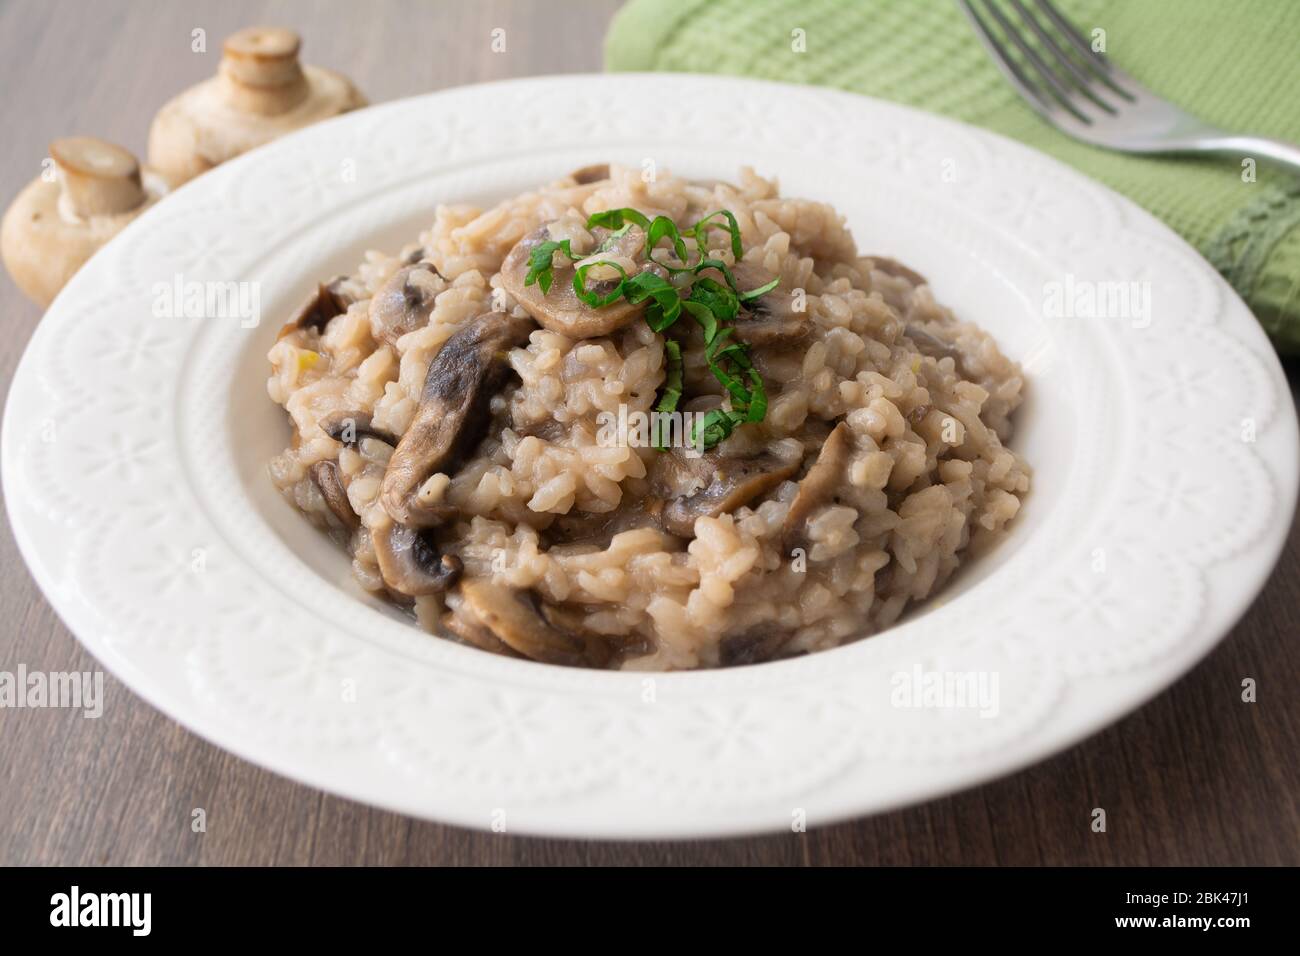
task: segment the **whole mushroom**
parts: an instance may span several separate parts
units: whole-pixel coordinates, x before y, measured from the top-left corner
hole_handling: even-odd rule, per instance
[[[149,131],[148,159],[175,187],[227,160],[293,130],[366,105],[366,99],[345,76],[329,70],[299,63],[300,36],[285,27],[247,27],[226,38],[217,76],[188,89],[161,107]]]
[[[0,224],[0,254],[14,281],[30,299],[47,307],[67,281],[96,251],[167,190],[159,177],[142,173],[137,159],[122,147],[91,137],[71,137],[54,140],[49,149],[54,175],[37,177],[14,199]]]

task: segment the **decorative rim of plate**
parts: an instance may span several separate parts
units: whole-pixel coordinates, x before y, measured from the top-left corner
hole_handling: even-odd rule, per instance
[[[835,91],[721,77],[619,74],[536,78],[465,87],[377,106],[303,130],[212,170],[140,217],[87,265],[52,305],[25,351],[8,398],[3,429],[3,484],[18,545],[46,597],[86,647],[140,696],[217,745],[305,783],[397,811],[476,828],[586,837],[716,836],[817,825],[922,800],[1006,774],[1076,742],[1152,697],[1198,661],[1245,611],[1278,557],[1296,500],[1297,424],[1280,365],[1247,307],[1190,247],[1140,208],[1050,158],[994,134],[892,104]],[[731,156],[740,142],[756,163],[810,164],[841,181],[888,182],[958,243],[977,243],[1014,288],[1034,288],[1061,271],[1150,284],[1159,294],[1149,325],[1059,323],[1049,331],[1077,400],[1072,470],[1049,519],[997,570],[957,597],[871,640],[798,660],[725,671],[657,675],[571,671],[493,657],[430,638],[353,597],[302,563],[245,504],[247,483],[237,459],[196,436],[232,435],[224,389],[254,351],[232,326],[154,318],[155,282],[170,275],[255,277],[278,303],[301,289],[312,265],[436,195],[489,181],[493,163],[557,175],[566,154],[644,150],[649,119],[664,157]],[[996,673],[1006,699],[995,720],[970,711],[892,706],[899,674]],[[631,118],[607,106],[652,81],[658,96]],[[935,164],[960,163],[961,177],[936,184]],[[1109,573],[1097,573],[1099,539]]]

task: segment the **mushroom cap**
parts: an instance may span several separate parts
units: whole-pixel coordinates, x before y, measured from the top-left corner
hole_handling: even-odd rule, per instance
[[[371,539],[377,564],[385,585],[395,592],[412,597],[443,593],[457,581],[462,571],[461,560],[454,555],[445,554],[440,551],[430,529],[419,530],[405,526],[384,518],[371,529]]]
[[[59,175],[53,180],[38,176],[17,195],[0,222],[0,255],[16,284],[27,296],[43,307],[48,306],[67,281],[96,251],[167,190],[157,176],[143,175],[134,157],[121,147],[89,137],[73,137],[54,141],[49,149]]]
[[[148,160],[176,186],[275,137],[368,104],[366,100],[347,78],[336,72],[297,62],[299,43],[296,33],[279,27],[255,27],[239,31],[225,41],[219,74],[180,93],[161,108],[150,126]]]
[[[521,239],[506,256],[501,268],[502,283],[507,292],[542,326],[550,331],[573,338],[587,338],[607,335],[625,326],[644,313],[646,302],[634,305],[623,299],[596,309],[581,301],[572,286],[572,269],[558,271],[548,293],[543,293],[539,284],[525,285],[532,249],[551,238],[547,228],[543,226]],[[641,230],[634,228],[625,235],[611,252],[617,254],[638,254],[645,238]]]

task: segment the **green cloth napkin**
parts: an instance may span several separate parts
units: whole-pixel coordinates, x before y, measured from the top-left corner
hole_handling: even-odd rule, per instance
[[[1300,353],[1300,176],[1259,162],[1254,183],[1243,182],[1240,160],[1232,158],[1135,157],[1098,149],[1072,140],[1041,121],[1004,80],[951,0],[633,0],[615,16],[606,40],[606,67],[613,71],[709,71],[831,86],[908,104],[993,130],[1043,150],[1124,194],[1163,220],[1197,248],[1243,297],[1282,352]],[[1104,28],[1107,54],[1146,87],[1222,128],[1300,142],[1300,1],[1264,0],[1229,4],[1211,0],[1055,0],[1060,8],[1087,35]],[[792,52],[792,30],[805,30],[806,52]]]

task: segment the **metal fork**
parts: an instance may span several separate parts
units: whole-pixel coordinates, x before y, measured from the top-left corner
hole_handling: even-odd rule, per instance
[[[996,0],[957,0],[980,39],[1007,80],[1042,117],[1066,134],[1088,143],[1120,151],[1138,153],[1169,153],[1202,152],[1266,158],[1300,171],[1300,147],[1280,140],[1232,133],[1206,123],[1146,89],[1092,48],[1087,39],[1047,0],[1033,0],[1038,13],[1030,11],[1022,0],[1006,0],[1017,17],[1008,16]],[[989,19],[995,22],[999,30],[991,29]],[[1019,53],[1011,55],[1008,45]]]

